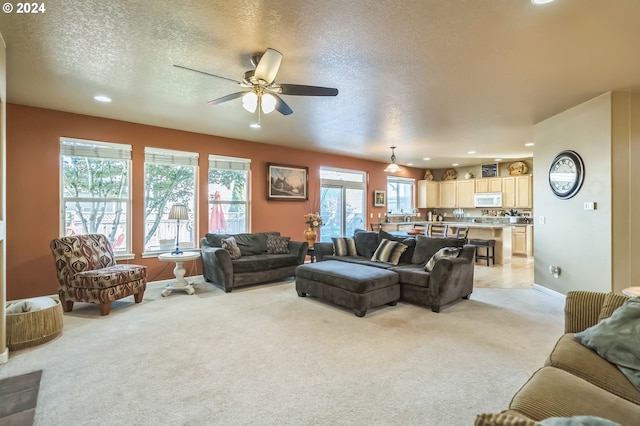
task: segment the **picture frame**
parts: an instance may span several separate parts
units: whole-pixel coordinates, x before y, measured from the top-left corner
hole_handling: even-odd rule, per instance
[[[498,163],[494,163],[490,164],[485,164],[481,166],[481,176],[482,178],[491,177],[498,177]]]
[[[267,200],[304,201],[308,200],[309,175],[308,171],[308,167],[282,164],[267,163]]]
[[[374,206],[379,207],[384,207],[386,204],[386,192],[382,190],[375,190],[374,193]]]

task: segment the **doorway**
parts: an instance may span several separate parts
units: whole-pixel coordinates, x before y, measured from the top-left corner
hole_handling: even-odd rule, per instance
[[[320,242],[330,242],[332,237],[352,236],[356,228],[365,229],[364,217],[366,217],[365,204],[366,172],[325,168],[321,168],[320,172],[321,184],[320,213],[324,223],[321,229]]]

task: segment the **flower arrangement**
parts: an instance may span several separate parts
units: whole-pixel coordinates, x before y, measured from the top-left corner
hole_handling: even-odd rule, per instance
[[[319,213],[317,212],[315,213],[308,213],[304,215],[305,220],[305,224],[306,222],[310,228],[314,229],[321,226],[323,223],[322,219]]]

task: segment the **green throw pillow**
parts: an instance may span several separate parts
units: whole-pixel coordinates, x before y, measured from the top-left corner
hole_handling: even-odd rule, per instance
[[[574,416],[572,417],[553,417],[545,419],[538,423],[542,426],[621,426],[620,424],[600,417],[590,416]]]
[[[429,260],[424,267],[425,271],[431,272],[435,265],[437,261],[443,258],[456,258],[460,254],[461,248],[455,247],[444,247],[437,251]]]
[[[589,348],[594,350],[603,358],[616,365],[638,390],[640,390],[640,296],[628,300],[609,317],[579,333],[574,333],[574,338],[580,343]]]
[[[389,263],[393,265],[397,265],[403,252],[407,249],[407,245],[403,244],[399,242],[383,239],[375,251],[371,259],[372,261],[376,261],[380,262]]]

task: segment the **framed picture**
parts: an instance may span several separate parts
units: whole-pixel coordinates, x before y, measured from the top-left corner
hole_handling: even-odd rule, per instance
[[[481,176],[482,178],[489,177],[497,177],[498,175],[498,166],[497,162],[492,164],[486,164],[481,166]]]
[[[385,191],[379,190],[375,190],[374,193],[374,206],[381,207],[385,206],[386,204],[386,195]]]
[[[308,167],[296,166],[268,163],[267,177],[268,181],[268,200],[279,200],[302,201],[308,200]]]

